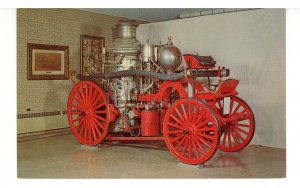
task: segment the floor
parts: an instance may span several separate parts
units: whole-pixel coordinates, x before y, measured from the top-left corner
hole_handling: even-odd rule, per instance
[[[18,178],[282,178],[286,176],[286,150],[259,146],[248,146],[243,150],[237,153],[227,153],[219,151],[207,162],[203,165],[194,166],[181,163],[169,152],[163,141],[131,142],[109,142],[101,144],[99,147],[93,147],[83,146],[79,144],[72,134],[46,138],[20,142],[17,143],[17,162]]]

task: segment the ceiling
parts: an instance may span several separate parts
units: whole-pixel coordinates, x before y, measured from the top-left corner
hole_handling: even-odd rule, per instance
[[[150,22],[157,22],[171,20],[177,19],[179,16],[179,14],[187,13],[196,12],[207,10],[211,10],[213,9],[203,8],[95,8],[91,9],[81,9],[84,10],[99,13],[122,17],[139,20]]]

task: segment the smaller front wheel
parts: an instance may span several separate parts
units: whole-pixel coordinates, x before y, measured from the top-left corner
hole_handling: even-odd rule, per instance
[[[173,155],[179,160],[185,163],[190,164],[200,164],[205,162],[211,158],[215,153],[218,147],[219,143],[220,136],[219,123],[213,111],[203,102],[199,100],[193,99],[183,99],[174,103],[167,111],[163,122],[164,138],[167,146]]]
[[[251,109],[247,103],[240,98],[233,95],[230,100],[229,114],[222,115],[223,107],[223,101],[219,100],[215,103],[215,107],[219,112],[221,118],[230,120],[232,121],[226,121],[222,123],[221,128],[222,133],[221,138],[219,149],[226,152],[234,152],[239,151],[246,147],[251,141],[253,137],[255,130],[255,120],[254,115]]]

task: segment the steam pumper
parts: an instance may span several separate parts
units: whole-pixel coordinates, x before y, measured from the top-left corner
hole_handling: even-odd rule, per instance
[[[165,45],[153,45],[148,42],[142,46],[136,38],[136,29],[138,25],[132,21],[120,21],[115,25],[119,36],[107,49],[107,53],[103,54],[102,71],[86,75],[75,75],[80,81],[75,84],[69,95],[67,110],[69,123],[73,133],[80,143],[86,145],[96,145],[105,140],[164,140],[168,148],[177,159],[187,164],[199,164],[203,163],[212,157],[217,149],[230,152],[239,151],[249,144],[254,134],[255,124],[254,116],[251,109],[246,102],[239,98],[236,89],[239,81],[235,79],[222,79],[229,76],[229,69],[215,67],[216,61],[210,56],[202,56],[191,54],[182,54],[179,48],[173,45],[170,37]],[[210,82],[213,77],[219,83],[212,85]],[[205,83],[201,82],[204,78],[209,81]]]

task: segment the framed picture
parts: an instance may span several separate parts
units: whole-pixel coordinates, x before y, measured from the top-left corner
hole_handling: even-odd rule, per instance
[[[103,37],[81,35],[81,54],[80,69],[80,73],[83,75],[89,75],[95,73],[101,72],[102,67],[102,63],[105,57],[104,55],[105,53],[105,47],[104,49],[105,43],[105,38]]]
[[[69,79],[69,46],[48,45],[44,44],[39,44],[27,43],[28,57],[28,80],[58,80]]]

